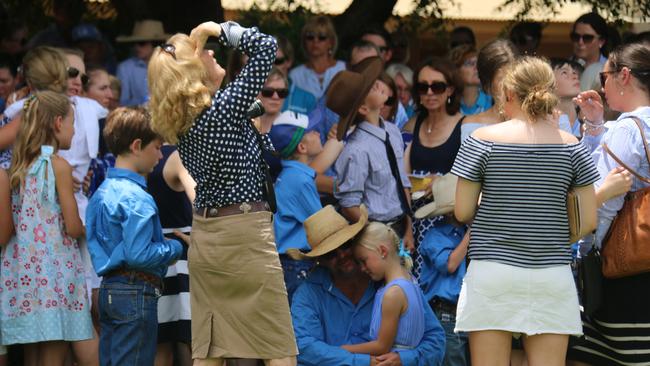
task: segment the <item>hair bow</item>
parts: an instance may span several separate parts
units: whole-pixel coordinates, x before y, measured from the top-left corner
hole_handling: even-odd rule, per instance
[[[409,252],[405,249],[402,238],[400,241],[398,247],[398,256],[402,258],[411,258],[411,256]]]

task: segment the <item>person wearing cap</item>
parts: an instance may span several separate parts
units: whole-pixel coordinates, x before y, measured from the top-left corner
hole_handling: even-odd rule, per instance
[[[133,45],[134,52],[134,56],[120,63],[117,68],[117,76],[120,80],[122,84],[122,88],[120,102],[121,106],[135,106],[145,104],[149,99],[149,93],[147,85],[147,68],[149,60],[153,53],[155,45],[168,39],[171,35],[164,32],[163,23],[156,20],[141,20],[135,22],[131,35],[124,36],[118,36],[115,40],[119,43],[128,43]]]
[[[277,247],[281,262],[290,303],[293,293],[299,284],[303,281],[313,264],[311,261],[294,260],[286,255],[287,249],[294,248],[303,251],[310,251],[303,225],[304,220],[322,208],[315,181],[317,172],[308,165],[323,149],[319,134],[315,129],[315,122],[309,120],[306,115],[285,111],[276,119],[270,132],[270,137],[274,147],[280,156],[282,169],[277,179],[274,187],[278,209],[274,216],[274,228]]]
[[[444,356],[445,342],[444,331],[428,305],[424,303],[424,336],[418,345],[413,349],[400,350],[376,357],[364,354],[353,354],[341,348],[342,345],[366,342],[370,340],[370,324],[375,294],[382,284],[372,281],[360,268],[354,258],[352,240],[365,226],[368,220],[368,212],[363,204],[359,208],[359,220],[351,224],[331,206],[327,206],[305,220],[304,228],[311,251],[303,253],[288,249],[288,254],[296,258],[315,260],[318,264],[295,292],[291,308],[295,333],[300,353],[298,359],[300,365],[338,366],[343,365],[359,366],[376,365],[384,366],[393,365],[439,365]]]
[[[403,142],[400,130],[396,125],[384,121],[380,116],[381,109],[388,98],[388,86],[378,79],[383,70],[383,63],[380,57],[369,57],[347,70],[340,72],[333,80],[327,92],[327,106],[341,117],[337,127],[337,137],[340,141],[345,137],[351,125],[356,124],[356,129],[348,136],[346,145],[335,164],[335,169],[338,175],[338,186],[334,194],[342,208],[342,212],[349,220],[356,221],[359,216],[359,207],[363,202],[368,208],[370,220],[387,223],[394,228],[400,237],[404,239],[404,245],[411,252],[414,248],[410,214],[410,182],[405,172]]]

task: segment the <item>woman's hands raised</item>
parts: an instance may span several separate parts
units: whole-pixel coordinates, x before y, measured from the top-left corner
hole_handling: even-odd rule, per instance
[[[203,49],[208,37],[212,36],[219,37],[222,31],[221,27],[218,23],[211,21],[200,24],[193,29],[192,30],[189,37],[195,41],[197,45],[196,53],[198,57],[202,53]]]

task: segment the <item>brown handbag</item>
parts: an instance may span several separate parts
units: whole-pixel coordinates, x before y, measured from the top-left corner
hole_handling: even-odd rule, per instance
[[[603,242],[602,257],[602,263],[603,275],[608,278],[618,278],[630,276],[650,271],[650,186],[635,192],[629,192],[626,196],[623,206],[614,219]],[[616,162],[642,181],[650,184],[650,179],[644,177],[632,170],[625,164],[603,143],[603,148]],[[650,150],[640,120],[632,116],[640,130],[648,162],[650,163]]]

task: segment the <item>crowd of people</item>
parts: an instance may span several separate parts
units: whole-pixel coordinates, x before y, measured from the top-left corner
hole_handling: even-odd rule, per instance
[[[597,12],[579,16],[566,40],[573,44],[573,55],[549,59],[537,53],[543,28],[535,22],[513,26],[509,39],[495,39],[478,46],[471,28],[459,27],[450,32],[448,53],[429,56],[416,65],[394,58],[392,36],[382,27],[364,27],[345,60],[339,60],[337,32],[329,16],[314,16],[305,23],[298,43],[232,22],[199,24],[188,34],[167,34],[159,20],[137,20],[131,34],[114,40],[132,45],[133,57],[116,63],[110,42],[93,24],[53,25],[24,42],[24,53],[0,54],[0,345],[0,364],[31,365],[385,365],[641,365],[650,363],[650,272],[602,281],[603,303],[592,313],[584,313],[576,273],[584,257],[603,244],[628,192],[640,192],[650,187],[650,42],[647,33],[631,36],[624,42]],[[584,237],[572,241],[567,202],[569,194],[579,197]],[[225,70],[207,41],[211,36],[232,52]],[[298,49],[304,53],[304,63],[295,66]]]

